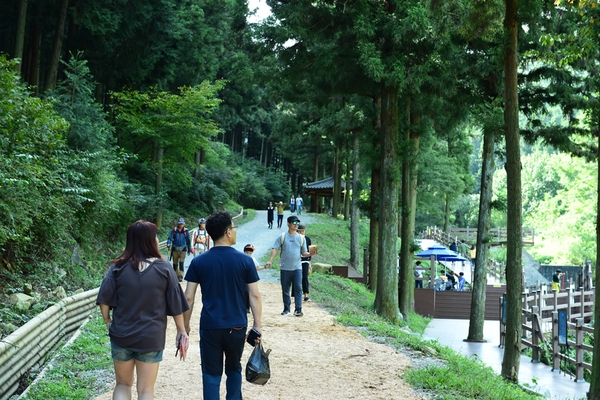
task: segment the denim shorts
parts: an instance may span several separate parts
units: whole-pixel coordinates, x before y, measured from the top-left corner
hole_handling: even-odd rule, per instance
[[[163,350],[158,351],[154,352],[135,352],[121,347],[116,344],[111,340],[111,352],[113,360],[119,362],[126,362],[134,359],[141,362],[148,363],[157,363],[162,361]]]

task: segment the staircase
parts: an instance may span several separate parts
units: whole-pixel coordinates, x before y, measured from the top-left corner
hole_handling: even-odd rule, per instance
[[[449,247],[454,242],[463,241],[473,244],[475,243],[477,229],[460,229],[467,234],[461,237],[452,235],[452,229],[450,230],[451,234],[446,233],[441,229],[437,227],[429,227],[421,233],[421,239],[428,239],[444,246]],[[487,279],[489,285],[505,283],[504,266],[499,262],[491,258],[487,260],[488,264],[488,274]],[[468,283],[472,283],[473,279],[473,270],[470,262],[441,262],[446,268],[456,273],[463,272]],[[471,237],[472,241],[468,241],[463,237]],[[499,245],[497,241],[490,244],[493,245]],[[454,228],[455,232],[458,228]]]

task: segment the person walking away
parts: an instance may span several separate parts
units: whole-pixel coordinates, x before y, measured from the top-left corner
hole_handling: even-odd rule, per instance
[[[291,197],[289,201],[290,212],[293,213],[295,212],[295,204],[296,206],[294,195],[291,195]]]
[[[296,213],[299,217],[302,213],[303,207],[303,200],[300,194],[298,194],[298,196],[296,198]]]
[[[282,223],[284,214],[285,205],[284,203],[280,201],[277,206],[277,227],[280,228],[282,227]]]
[[[190,309],[177,278],[169,262],[163,259],[158,248],[157,226],[150,222],[140,220],[130,225],[127,230],[125,250],[112,263],[101,284],[96,302],[100,307],[101,313],[108,329],[116,379],[116,385],[113,392],[113,400],[130,399],[135,369],[137,376],[138,400],[153,399],[155,384],[166,340],[167,316],[172,316],[177,329],[176,343],[182,342],[181,352],[184,356],[189,342],[182,313]]]
[[[560,269],[557,269],[553,275],[552,278],[552,291],[559,292],[560,292],[560,285],[561,279],[564,274]]]
[[[264,267],[260,265],[257,259],[253,256],[253,252],[255,251],[255,247],[251,244],[248,244],[244,246],[243,250],[244,254],[250,256],[252,260],[257,271],[259,271],[264,269]],[[250,309],[249,296],[247,289],[246,291],[245,297],[246,301],[247,313],[250,313]]]
[[[274,207],[272,202],[269,202],[269,204],[267,208],[267,215],[268,229],[272,229],[273,225],[274,217]]]
[[[171,258],[172,256],[173,267],[176,272],[179,281],[182,281],[184,273],[184,264],[186,255],[191,254],[191,249],[189,232],[185,226],[185,222],[184,218],[180,218],[177,225],[170,233],[167,240],[167,251],[171,250],[172,245]]]
[[[458,252],[458,248],[456,242],[453,241],[450,246],[449,249],[452,251],[457,253]]]
[[[207,219],[206,228],[213,241],[213,247],[208,251],[193,258],[185,278],[187,282],[185,293],[190,307],[184,314],[184,324],[186,332],[190,333],[190,321],[197,289],[199,285],[202,297],[202,309],[199,322],[200,330],[200,351],[203,387],[203,400],[220,400],[220,384],[224,368],[226,379],[226,399],[242,400],[242,367],[240,362],[244,347],[248,322],[244,292],[248,291],[250,306],[253,317],[253,328],[261,333],[262,304],[258,286],[259,277],[252,259],[232,247],[236,242],[236,228],[229,212],[216,212]]]
[[[298,234],[297,232],[300,221],[296,215],[291,215],[287,220],[288,231],[283,233],[275,239],[269,261],[265,264],[265,268],[270,268],[275,257],[280,248],[280,278],[282,289],[282,295],[284,308],[281,314],[287,316],[290,312],[291,301],[290,290],[292,286],[294,291],[295,308],[294,315],[299,317],[303,316],[302,305],[302,272],[301,257],[308,257],[313,255],[307,251],[307,245],[303,236]]]
[[[458,290],[460,291],[464,291],[466,280],[464,276],[464,272],[460,272],[459,274],[458,283]]]
[[[472,267],[475,267],[476,255],[476,248],[474,244],[471,247],[470,251],[470,255],[471,263]]]
[[[421,261],[416,261],[416,266],[414,270],[415,284],[415,288],[423,288],[423,280],[422,271],[418,268],[421,268]]]
[[[192,242],[194,243],[194,254],[197,255],[201,254],[210,249],[210,236],[205,228],[206,222],[206,218],[200,218],[198,222],[199,226],[197,230],[194,233]]]
[[[311,271],[311,256],[305,257],[301,257],[302,269],[302,283],[303,301],[305,302],[310,301],[309,294],[309,282],[308,277]],[[300,223],[297,230],[298,234],[303,235],[306,243],[307,248],[310,249],[311,243],[310,237],[306,236],[306,226]],[[294,296],[295,293],[291,295]],[[295,200],[298,201],[298,198]]]

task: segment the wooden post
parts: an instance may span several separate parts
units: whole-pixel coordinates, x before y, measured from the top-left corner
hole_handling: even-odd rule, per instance
[[[431,269],[430,275],[429,288],[431,289],[435,289],[436,266],[435,263],[435,257],[436,256],[432,255],[430,257],[430,271]]]
[[[506,328],[505,324],[504,324],[502,319],[503,309],[503,296],[499,298],[500,308],[500,342],[498,347],[501,348],[505,348],[505,344]]]
[[[524,293],[523,304],[523,308],[526,310],[530,310],[529,303],[527,300],[527,293]],[[522,313],[522,325],[526,325],[527,323],[527,318],[526,314],[528,313]],[[522,333],[522,337],[524,338],[528,337],[526,335],[526,330],[523,330]]]
[[[368,271],[370,267],[369,264],[369,252],[368,248],[364,248],[363,250],[364,254],[363,260],[363,283],[368,286],[368,275],[369,277]]]
[[[566,291],[567,295],[567,322],[571,322],[571,315],[572,299],[572,295],[570,287],[569,289],[568,287]]]
[[[585,291],[583,287],[584,286],[580,287],[580,294],[581,292],[580,299],[580,317],[583,318],[584,316],[585,311],[584,307],[585,299]]]
[[[552,314],[552,372],[556,371],[560,372],[560,359],[558,339],[558,311],[553,311]]]
[[[537,295],[537,300],[536,305],[537,305],[539,310],[543,309],[542,308],[542,293],[540,289],[538,292],[537,290],[538,297]]]
[[[577,318],[576,321],[576,373],[575,382],[585,382],[584,377],[584,372],[583,361],[584,351],[582,346],[583,344],[583,326],[584,322],[583,318]]]
[[[533,306],[532,309],[531,327],[532,329],[532,358],[531,363],[540,363],[539,350],[539,335],[540,333],[538,329],[539,323],[538,318],[539,320],[539,309],[537,306]]]

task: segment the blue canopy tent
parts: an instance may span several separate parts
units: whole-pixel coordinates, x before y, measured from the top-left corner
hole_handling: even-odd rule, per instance
[[[469,261],[464,257],[455,252],[450,250],[443,246],[433,246],[415,255],[416,257],[420,257],[429,258],[433,255],[435,260],[440,261],[446,261],[450,262],[459,261]]]

